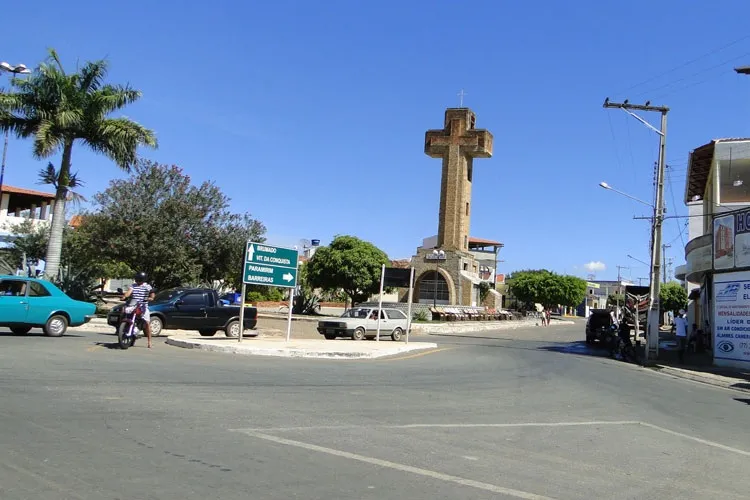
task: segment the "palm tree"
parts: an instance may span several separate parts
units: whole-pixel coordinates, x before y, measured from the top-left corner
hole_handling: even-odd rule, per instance
[[[142,93],[128,86],[104,84],[108,66],[105,60],[89,62],[74,73],[66,73],[56,51],[50,49],[48,59],[38,67],[28,79],[14,79],[10,82],[17,92],[0,92],[0,131],[9,131],[20,138],[33,138],[33,155],[41,160],[62,151],[60,166],[55,178],[56,193],[49,242],[45,259],[45,274],[48,279],[56,279],[59,270],[65,214],[65,205],[71,188],[77,183],[76,176],[70,174],[73,144],[79,141],[95,152],[105,155],[126,171],[136,162],[138,146],[158,147],[154,132],[125,117],[110,118],[110,114],[138,100]]]

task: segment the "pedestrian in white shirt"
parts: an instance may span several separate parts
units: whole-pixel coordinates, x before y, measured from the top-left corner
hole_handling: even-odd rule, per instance
[[[688,324],[684,309],[680,309],[679,314],[674,320],[678,345],[678,354],[680,363],[684,363],[684,354],[686,347],[688,331]]]

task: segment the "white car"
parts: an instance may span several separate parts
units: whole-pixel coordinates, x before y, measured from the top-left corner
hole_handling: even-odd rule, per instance
[[[332,340],[338,337],[348,337],[354,340],[361,340],[365,338],[374,338],[377,333],[378,322],[377,315],[378,308],[368,307],[358,307],[347,310],[341,317],[319,320],[317,329],[320,334],[324,335],[326,339]],[[380,328],[380,336],[390,336],[392,340],[399,341],[407,330],[408,318],[401,310],[384,307],[381,311]]]

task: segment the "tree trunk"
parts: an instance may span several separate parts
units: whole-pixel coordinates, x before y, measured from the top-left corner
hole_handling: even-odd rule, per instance
[[[71,162],[72,144],[72,140],[65,144],[59,173],[54,207],[51,224],[50,235],[45,260],[45,267],[44,274],[46,279],[52,280],[57,279],[60,265],[62,246],[63,234],[65,223],[65,204],[67,195]]]

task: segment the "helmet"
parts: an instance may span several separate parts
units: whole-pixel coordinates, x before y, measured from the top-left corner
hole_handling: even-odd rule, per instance
[[[146,273],[141,271],[142,272],[139,272],[135,275],[134,280],[137,282],[145,282],[147,279],[147,275]]]

